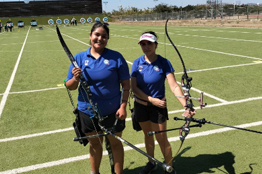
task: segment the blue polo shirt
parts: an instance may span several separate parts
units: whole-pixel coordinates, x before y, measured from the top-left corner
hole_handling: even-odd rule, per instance
[[[146,62],[143,55],[138,58],[134,61],[132,66],[131,75],[132,77],[136,77],[137,83],[138,88],[140,89],[146,94],[152,97],[157,98],[161,98],[165,97],[165,81],[166,77],[169,73],[174,72],[174,70],[169,60],[166,59],[159,55],[155,61],[151,63]]]
[[[83,70],[82,74],[87,81],[90,89],[92,93],[92,97],[91,97],[93,104],[97,104],[101,114],[101,117],[115,112],[119,109],[121,100],[120,81],[126,80],[130,78],[128,65],[123,57],[119,52],[111,50],[106,48],[100,57],[96,59],[90,54],[91,46],[87,51],[76,54],[74,58],[79,66]],[[93,116],[93,111],[87,109],[90,104],[84,91],[81,87],[78,87],[78,109],[83,112],[89,115]],[[66,80],[70,80],[73,76],[72,71],[73,67],[72,63],[69,68],[68,75]]]

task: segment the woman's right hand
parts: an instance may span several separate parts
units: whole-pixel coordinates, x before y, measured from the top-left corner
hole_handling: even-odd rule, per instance
[[[196,113],[196,110],[195,109],[191,110],[190,109],[186,109],[184,113],[181,115],[188,118],[192,118]]]
[[[162,99],[161,99],[151,97],[149,98],[149,102],[150,102],[154,105],[160,108],[166,108],[166,104],[165,97]]]
[[[72,70],[72,74],[74,75],[75,81],[78,81],[80,77],[81,72],[82,74],[82,70],[83,69],[74,67]]]

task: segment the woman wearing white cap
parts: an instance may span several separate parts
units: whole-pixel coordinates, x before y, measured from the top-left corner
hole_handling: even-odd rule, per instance
[[[161,56],[156,54],[156,49],[158,45],[157,39],[157,35],[151,31],[142,33],[139,43],[144,54],[134,61],[131,72],[131,88],[135,95],[135,101],[134,105],[135,109],[135,118],[139,123],[144,133],[146,150],[150,156],[154,157],[154,148],[155,150],[154,137],[152,136],[148,136],[147,132],[154,131],[161,131],[166,130],[168,117],[168,114],[166,106],[165,89],[165,79],[167,79],[170,88],[174,95],[182,96],[183,94],[181,89],[177,83],[174,74],[174,70],[169,60]],[[156,139],[158,142],[166,163],[172,166],[172,152],[170,144],[168,141],[166,132],[161,132],[163,133],[155,134]],[[157,166],[150,158],[149,161],[145,167],[141,170],[140,174],[148,174],[157,169]],[[183,98],[178,98],[178,99],[184,109],[187,101]],[[184,114],[186,116],[191,117],[196,113],[186,110]],[[175,174],[174,170],[171,174]]]

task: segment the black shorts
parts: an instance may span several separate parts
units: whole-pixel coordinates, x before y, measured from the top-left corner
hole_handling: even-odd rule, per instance
[[[149,121],[149,120],[154,123],[159,124],[164,123],[167,119],[168,121],[168,113],[167,108],[160,108],[153,105],[147,106],[140,104],[136,102],[134,102],[134,111],[135,117],[138,122],[142,122]]]
[[[94,117],[91,119],[90,120],[90,116],[80,111],[79,112],[80,121],[81,125],[81,129],[84,133],[97,132],[101,131],[101,129],[99,125],[98,124],[98,119]],[[116,120],[115,112],[104,117],[108,117],[101,122],[101,125],[108,129],[112,128]],[[117,124],[115,127],[115,132],[122,132],[125,128],[125,120],[120,120],[120,118],[117,122]]]

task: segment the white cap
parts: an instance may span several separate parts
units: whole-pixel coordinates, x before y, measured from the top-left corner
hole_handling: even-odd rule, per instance
[[[146,40],[152,42],[157,42],[157,38],[152,34],[148,33],[143,34],[140,38],[140,41],[138,43],[139,45],[141,41]]]

